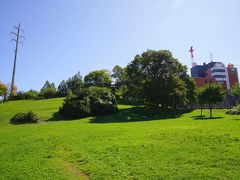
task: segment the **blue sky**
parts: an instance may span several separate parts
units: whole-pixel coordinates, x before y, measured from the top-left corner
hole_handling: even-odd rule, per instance
[[[40,89],[46,80],[53,82],[58,85],[61,80],[67,79],[79,71],[84,75],[91,71],[99,69],[106,69],[110,70],[116,65],[126,66],[133,59],[136,54],[139,54],[148,49],[169,49],[177,59],[181,62],[189,67],[191,66],[191,59],[188,51],[190,46],[193,46],[195,50],[195,61],[199,64],[210,61],[210,52],[212,52],[214,61],[221,61],[227,64],[231,62],[238,68],[240,68],[239,54],[240,40],[240,13],[239,9],[240,5],[240,0],[142,0],[43,0],[39,1],[27,0],[0,0],[0,20],[1,24],[0,33],[0,81],[6,83],[10,83],[11,79],[15,44],[11,40],[12,36],[10,34],[14,26],[21,22],[25,31],[24,35],[26,39],[23,46],[20,45],[16,75],[16,84],[19,90]]]

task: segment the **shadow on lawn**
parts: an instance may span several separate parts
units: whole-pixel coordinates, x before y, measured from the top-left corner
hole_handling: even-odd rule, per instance
[[[106,123],[129,122],[148,121],[157,120],[172,119],[180,117],[183,114],[193,111],[194,110],[178,110],[160,111],[155,111],[147,109],[143,107],[131,107],[133,108],[121,109],[120,109],[118,113],[106,115],[92,117],[90,120],[90,123]],[[78,120],[80,119],[72,118],[66,118],[62,116],[57,112],[55,112],[51,118],[46,121],[63,121]]]
[[[78,120],[80,119],[72,118],[68,118],[64,117],[60,114],[58,113],[60,112],[56,112],[52,114],[54,115],[49,119],[46,121],[69,121],[74,120]]]
[[[99,116],[94,117],[90,119],[90,123],[110,123],[127,122],[131,122],[148,121],[157,120],[172,119],[180,117],[182,114],[187,113],[193,111],[191,110],[175,110],[160,112],[162,111],[155,111],[147,109],[143,107],[131,107],[133,108],[124,109],[120,109],[118,113],[109,115]]]
[[[211,117],[204,115],[200,115],[198,116],[194,116],[190,117],[193,118],[195,120],[210,120],[221,119],[224,117]]]

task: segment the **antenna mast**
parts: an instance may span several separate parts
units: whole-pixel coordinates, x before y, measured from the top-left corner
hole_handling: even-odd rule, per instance
[[[191,55],[192,65],[192,67],[196,66],[196,63],[194,61],[194,56],[193,52],[194,52],[193,46],[191,46],[189,51]]]
[[[210,61],[213,62],[213,56],[211,52],[210,55]]]

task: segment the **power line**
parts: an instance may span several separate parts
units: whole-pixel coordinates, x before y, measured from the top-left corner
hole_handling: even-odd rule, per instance
[[[14,28],[17,32],[12,32],[10,33],[16,37],[11,39],[16,42],[15,52],[14,59],[13,71],[12,76],[11,89],[11,93],[9,94],[13,95],[14,89],[15,80],[16,64],[17,59],[18,47],[19,44],[23,44],[23,42],[19,40],[24,39],[26,38],[20,34],[25,32],[24,31],[24,30],[21,29],[21,24],[19,23],[17,27],[15,25]]]

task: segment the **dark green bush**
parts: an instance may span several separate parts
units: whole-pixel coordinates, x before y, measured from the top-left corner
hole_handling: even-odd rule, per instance
[[[42,89],[40,93],[40,98],[41,96],[44,97],[45,99],[49,99],[57,97],[57,95],[56,88],[44,88],[46,89]]]
[[[113,113],[118,111],[116,99],[114,95],[113,95],[109,89],[100,87],[90,87],[89,90],[89,96],[91,104],[91,110],[92,114],[97,115],[101,115]]]
[[[90,116],[91,112],[90,107],[90,100],[86,97],[82,99],[77,96],[73,95],[69,95],[65,100],[63,106],[59,108],[59,113],[66,117],[73,118],[81,118],[85,117]]]
[[[19,112],[21,113],[18,113],[10,119],[10,123],[14,124],[18,124],[31,123],[37,123],[37,122],[39,119],[37,115],[38,114],[36,114],[32,112],[25,113]]]
[[[24,100],[34,100],[38,99],[39,92],[38,94],[38,92],[33,90],[29,90],[28,92],[18,91],[16,95],[12,96],[9,96],[8,99],[9,101]]]
[[[113,113],[118,111],[116,100],[115,96],[111,93],[109,89],[100,87],[91,87],[81,91],[78,95],[68,95],[64,102],[62,107],[60,107],[59,112],[62,115],[66,117],[73,118],[78,118],[87,117],[91,115],[103,115]]]
[[[236,105],[238,106],[235,106],[231,109],[227,110],[226,114],[237,115],[239,115],[240,113],[240,105]]]

